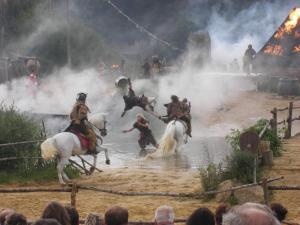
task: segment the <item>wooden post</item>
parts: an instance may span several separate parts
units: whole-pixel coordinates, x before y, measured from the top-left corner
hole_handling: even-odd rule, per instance
[[[74,183],[72,184],[71,199],[71,206],[75,208],[76,208],[76,194],[78,190],[77,187],[76,183]]]
[[[290,102],[289,105],[288,120],[287,118],[288,125],[288,129],[287,133],[286,138],[291,138],[292,130],[292,118],[293,106],[293,102]]]
[[[267,179],[265,176],[262,180],[262,186],[264,194],[264,204],[268,206],[269,204],[269,199],[268,188],[268,184]]]
[[[271,112],[273,116],[272,120],[271,121],[271,126],[273,131],[276,136],[277,136],[277,108],[274,108]]]

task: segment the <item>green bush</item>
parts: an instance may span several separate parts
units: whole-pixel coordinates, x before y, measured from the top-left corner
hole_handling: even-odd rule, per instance
[[[200,168],[199,170],[200,174],[201,182],[202,187],[205,192],[217,190],[218,186],[224,179],[224,172],[222,169],[222,168],[221,164],[217,165],[211,163],[205,168]],[[209,195],[208,198],[211,198],[215,195]]]
[[[38,124],[21,113],[16,110],[14,106],[7,106],[1,103],[0,108],[0,128],[1,132],[0,139],[0,144],[18,142],[41,139],[40,130]],[[40,160],[32,158],[24,158],[27,157],[39,157],[40,155],[37,144],[25,144],[23,145],[16,145],[4,147],[0,147],[0,158],[6,158],[17,157],[18,161],[14,160],[1,161],[0,166],[0,170],[11,171],[17,170],[22,171],[29,169],[34,164],[40,165]]]
[[[235,151],[231,153],[231,155],[226,158],[226,167],[225,172],[230,179],[234,180],[243,184],[251,183],[253,182],[254,162],[254,157],[251,153],[239,151]],[[257,166],[257,180],[260,180],[261,175],[261,171],[260,167]]]

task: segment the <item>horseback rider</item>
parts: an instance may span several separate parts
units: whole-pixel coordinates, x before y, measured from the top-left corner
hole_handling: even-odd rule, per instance
[[[141,114],[137,114],[136,119],[137,117],[136,121],[131,129],[125,130],[123,130],[123,133],[125,133],[133,131],[134,129],[138,129],[140,132],[140,137],[138,141],[140,147],[142,151],[145,150],[146,146],[150,144],[151,144],[155,147],[158,148],[158,145],[155,139],[149,126],[149,121],[145,119],[145,117]]]
[[[88,119],[87,114],[90,113],[90,110],[86,104],[86,100],[87,94],[83,93],[79,93],[77,96],[76,102],[74,105],[72,110],[70,114],[71,124],[71,126],[67,129],[69,130],[73,130],[77,134],[81,134],[85,135],[88,140],[89,140],[88,151],[89,154],[92,154],[96,152],[96,135],[91,126],[87,123]]]
[[[171,103],[165,104],[164,105],[166,108],[167,106],[167,116],[161,117],[159,118],[166,123],[170,122],[172,120],[180,120],[184,121],[187,125],[187,129],[186,133],[191,137],[192,137],[191,132],[191,122],[190,109],[190,105],[187,100],[188,99],[183,99],[185,100],[181,102],[177,96],[176,95],[172,95],[171,98]]]
[[[123,117],[127,111],[131,109],[136,106],[140,107],[145,111],[152,111],[153,113],[154,107],[150,105],[147,97],[143,95],[141,96],[137,96],[132,88],[132,85],[130,79],[128,79],[128,94],[123,96],[124,101],[125,103],[125,107],[123,112],[121,115],[121,117]]]

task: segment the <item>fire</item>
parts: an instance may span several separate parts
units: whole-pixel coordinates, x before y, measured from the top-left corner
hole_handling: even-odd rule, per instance
[[[283,54],[283,50],[284,51],[281,45],[269,45],[265,47],[264,53],[265,53],[273,55],[278,55],[278,56]]]
[[[293,52],[296,53],[300,52],[300,45],[298,45],[293,48]]]
[[[289,15],[288,19],[283,25],[283,26],[279,28],[279,29],[274,36],[277,39],[281,39],[285,33],[290,34],[291,34],[293,30],[294,30],[298,23],[300,18],[300,8],[295,8]]]

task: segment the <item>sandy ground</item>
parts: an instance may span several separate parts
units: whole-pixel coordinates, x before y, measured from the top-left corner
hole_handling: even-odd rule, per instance
[[[118,169],[107,169],[102,173],[96,173],[89,177],[83,177],[77,181],[78,183],[124,191],[146,191],[161,192],[165,191],[172,192],[191,192],[200,190],[200,180],[198,176],[198,172],[194,170],[185,171],[140,169],[120,168]],[[116,204],[127,207],[129,210],[131,220],[152,220],[155,208],[162,204],[166,204],[174,207],[175,213],[177,218],[187,217],[195,209],[199,207],[204,206],[214,210],[217,204],[214,202],[206,202],[196,199],[165,197],[127,197],[82,190],[77,194],[77,205],[81,218],[85,218],[89,212],[98,212],[103,214],[106,209],[111,206]],[[204,125],[211,126],[221,124],[238,124],[242,126],[247,126],[254,123],[257,118],[271,118],[270,110],[275,107],[283,108],[287,106],[288,102],[296,99],[284,99],[270,94],[254,92],[245,92],[240,94],[238,99],[235,98],[224,106],[225,110],[212,113],[210,117],[206,120]],[[70,195],[67,193],[21,193],[19,194],[0,194],[0,207],[11,207],[24,214],[30,219],[35,219],[39,217],[43,209],[49,201],[58,201],[67,205],[70,201]],[[270,172],[270,176],[277,176],[282,174],[286,176],[285,182],[289,184],[297,184],[300,180],[300,163],[296,163],[299,159],[300,139],[295,139],[285,145],[286,152],[284,153],[283,157],[276,160],[274,168]],[[289,210],[289,220],[295,221],[299,218],[297,214],[300,200],[300,192],[279,192],[274,192],[272,201],[282,202]],[[44,183],[27,185],[27,187],[59,187],[55,181],[51,183]],[[297,132],[300,126],[295,123],[294,132]],[[286,117],[286,112],[280,118]],[[19,185],[8,185],[14,187]],[[9,187],[5,185],[0,187]]]

